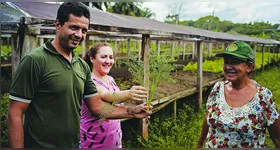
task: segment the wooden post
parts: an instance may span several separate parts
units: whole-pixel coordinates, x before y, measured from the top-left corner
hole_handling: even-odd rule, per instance
[[[114,62],[115,60],[114,65],[115,69],[117,66],[117,56],[119,44],[119,43],[120,42],[115,40],[114,53],[114,58],[115,56]]]
[[[271,45],[269,45],[268,50],[268,65],[267,66],[269,70],[270,67],[270,61],[271,63],[270,58],[270,53]]]
[[[40,34],[40,26],[32,25],[26,25],[25,28],[25,32],[23,42],[23,44],[18,46],[22,47],[21,52],[21,59],[32,50],[33,50],[33,49],[38,47],[37,42],[38,44],[38,37],[37,39],[36,35]]]
[[[265,45],[263,43],[262,50],[262,73],[264,70],[264,57]]]
[[[174,120],[176,120],[177,114],[177,102],[178,101],[174,100],[173,109],[174,107]]]
[[[130,46],[131,39],[129,37],[127,40],[126,47],[127,51],[126,54],[129,59],[130,55],[131,49],[130,51],[131,45]]]
[[[41,37],[39,40],[39,47],[43,45],[44,43],[44,38]]]
[[[125,48],[124,47],[125,41],[123,39],[121,42],[122,50],[121,48],[120,53],[123,53]]]
[[[200,44],[200,48],[202,53],[202,58],[204,56],[204,50],[203,50],[204,49],[204,42],[201,41],[200,43],[202,44]],[[199,57],[199,56],[196,56]],[[199,55],[197,54],[197,55]]]
[[[21,59],[34,48],[38,47],[38,38],[35,36],[39,34],[40,34],[40,26],[32,25],[21,25],[18,33],[19,37],[17,37],[17,35],[12,34],[12,41],[11,39],[12,47],[12,72],[13,74],[16,70]],[[17,42],[19,43],[17,46]]]
[[[20,62],[20,48],[19,50],[17,41],[18,37],[17,34],[11,34],[11,39],[12,55],[11,57],[12,61],[11,59],[12,65],[12,74],[16,71],[17,67]]]
[[[175,47],[175,43],[176,44],[174,40],[172,43],[171,54],[172,58],[173,56],[174,51]]]
[[[142,56],[144,63],[144,85],[147,90],[148,92],[149,90],[149,84],[150,86],[149,79],[149,63],[150,47],[150,35],[144,34],[142,36]],[[144,139],[148,139],[148,124],[146,119],[139,119],[141,120],[142,134],[142,135]],[[146,98],[149,99],[149,98],[150,97]]]
[[[225,51],[225,44],[227,43],[222,43],[222,50]]]
[[[134,50],[136,50],[137,42],[137,40],[134,40]]]
[[[219,42],[216,42],[216,53],[215,54],[219,53],[218,52],[218,50]]]
[[[183,60],[185,60],[186,47],[186,42],[184,42],[183,45]]]
[[[94,39],[90,40],[92,41],[91,44],[92,47],[95,43],[95,40]],[[97,42],[96,41],[96,43],[97,43]]]
[[[198,104],[201,109],[202,106],[202,84],[203,78],[202,65],[203,59],[202,54],[203,56],[203,51],[200,46],[201,46],[202,42],[201,41],[197,41],[197,53],[198,51],[197,60],[197,66],[198,64],[197,69],[197,88],[199,92],[198,99]]]
[[[83,58],[86,54],[85,41],[84,39],[81,44],[82,46],[82,56]]]
[[[208,52],[207,57],[211,57],[212,49],[212,43],[209,43],[208,46]]]
[[[7,37],[7,46],[9,50],[10,47],[10,37]],[[0,27],[0,29],[1,29],[1,28]],[[1,49],[2,49],[2,48],[1,47]]]
[[[273,49],[273,59],[272,57],[273,62],[273,66],[275,66],[275,56],[276,46],[274,46]]]
[[[254,47],[254,59],[255,57],[253,64],[254,62],[254,66],[256,66],[256,56],[257,44],[255,42]]]
[[[277,55],[277,61],[279,59],[278,54],[280,50],[280,46],[278,46]]]
[[[93,45],[94,43],[90,46],[89,40],[89,36],[87,33],[85,40],[85,56],[89,50]]]
[[[157,54],[159,57],[160,53],[160,41],[158,40],[156,40],[156,46]]]
[[[141,50],[142,52],[141,48],[142,50],[141,45],[141,41],[138,41],[138,60],[140,61],[142,59],[141,54]]]
[[[192,45],[192,59],[196,58],[195,57],[195,42],[193,42]]]

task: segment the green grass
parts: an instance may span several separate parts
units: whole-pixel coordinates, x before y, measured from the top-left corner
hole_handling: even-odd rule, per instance
[[[275,101],[276,103],[279,111],[280,105],[280,87],[278,83],[279,83],[280,74],[280,70],[279,67],[275,67],[267,71],[263,72],[253,77],[258,83],[267,88],[271,90],[273,94],[274,103]],[[268,148],[275,148],[275,147],[272,141],[269,136],[268,131],[266,134],[266,141],[265,141],[267,149]]]
[[[124,147],[131,148],[196,148],[196,142],[200,134],[201,129],[204,115],[206,110],[205,107],[205,102],[208,95],[204,95],[204,105],[201,110],[197,111],[194,107],[194,105],[184,104],[177,104],[178,107],[182,107],[177,109],[177,118],[175,121],[173,118],[173,108],[172,104],[167,106],[166,108],[152,115],[152,118],[149,127],[149,140],[147,141],[143,140],[130,126],[130,124],[122,126],[124,135],[123,142]],[[279,84],[277,84],[280,77],[280,69],[277,67],[275,67],[262,73],[260,73],[253,77],[257,82],[271,90],[274,96],[274,100],[277,104],[278,108],[280,108],[280,88]],[[267,148],[275,148],[275,147],[270,138],[268,133],[266,133],[266,139],[265,143]],[[178,103],[185,100],[181,100],[176,102]],[[192,101],[188,97],[187,101]],[[129,126],[129,129],[126,127]]]
[[[6,60],[10,57],[11,57],[12,51],[12,50],[11,46],[3,45],[2,46],[1,55],[1,59]]]
[[[203,71],[207,72],[222,73],[223,71],[222,67],[223,65],[223,59],[218,57],[214,60],[205,60],[202,65],[202,67]],[[197,62],[190,62],[190,63],[185,66],[184,66],[183,70],[186,70],[194,72],[197,70]],[[256,64],[255,69],[259,69],[261,68],[262,60],[262,54],[261,52],[257,52],[256,57]],[[268,52],[264,53],[264,65],[267,65],[268,63]],[[274,53],[270,53],[270,62],[272,62],[273,54]],[[279,57],[277,60],[275,54],[275,61],[279,61]]]
[[[5,93],[7,94],[1,95],[0,108],[1,117],[5,116],[7,116],[9,101],[10,100],[9,97],[9,93]],[[7,148],[9,146],[8,143],[7,131],[7,127],[5,119],[2,120],[2,117],[1,119],[1,129],[2,127],[1,132],[1,147],[3,148]]]

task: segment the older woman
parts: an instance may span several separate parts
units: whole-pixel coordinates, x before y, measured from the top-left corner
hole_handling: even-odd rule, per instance
[[[265,148],[265,137],[266,127],[268,129],[270,136],[276,147],[280,148],[280,124],[279,113],[273,98],[272,92],[255,81],[250,79],[249,77],[254,67],[254,54],[250,46],[244,42],[236,41],[229,45],[226,49],[224,53],[217,54],[216,56],[225,58],[223,68],[226,81],[217,82],[214,86],[208,98],[206,106],[207,107],[207,111],[202,128],[201,134],[199,138],[197,147],[201,148],[202,147],[211,148]]]
[[[115,105],[121,106],[120,102],[121,103],[130,99],[143,102],[147,97],[147,93],[146,88],[139,86],[134,86],[129,90],[120,91],[114,80],[111,76],[107,75],[111,69],[114,63],[114,58],[112,49],[110,45],[106,43],[98,43],[88,51],[87,56],[85,59],[92,69],[92,78],[96,86],[99,95],[101,99]],[[80,140],[82,148],[121,148],[122,131],[120,125],[120,120],[117,119],[113,120],[104,120],[105,116],[92,116],[88,109],[82,100],[82,114],[80,124]],[[111,113],[111,110],[104,108],[104,113]]]

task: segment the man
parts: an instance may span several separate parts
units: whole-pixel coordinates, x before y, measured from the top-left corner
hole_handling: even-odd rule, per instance
[[[73,51],[85,37],[88,29],[90,14],[88,9],[81,3],[75,2],[73,3],[65,3],[60,6],[58,10],[55,26],[56,30],[55,40],[46,42],[43,46],[33,50],[22,59],[14,76],[10,94],[11,101],[9,106],[7,122],[8,128],[8,136],[9,142],[12,148],[32,147],[44,147],[48,148],[59,147],[66,147],[71,148],[76,146],[79,141],[79,127],[81,104],[81,99],[85,98],[85,102],[94,116],[104,116],[108,118],[133,118],[131,117],[142,118],[147,117],[147,113],[141,110],[146,108],[143,106],[132,108],[122,108],[109,105],[103,102],[97,94],[96,88],[91,79],[91,71],[85,62],[74,54]],[[23,115],[25,112],[24,127],[23,124]],[[109,113],[103,110],[111,110],[112,113]]]

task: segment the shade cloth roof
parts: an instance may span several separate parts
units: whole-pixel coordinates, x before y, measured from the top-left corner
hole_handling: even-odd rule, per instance
[[[215,32],[181,25],[174,25],[165,23],[151,19],[139,17],[135,17],[122,15],[106,12],[93,8],[89,8],[91,16],[90,19],[90,25],[96,30],[100,30],[117,31],[121,33],[130,34],[146,34],[167,36],[182,37],[194,37],[203,39],[224,40],[232,41],[239,40],[256,43],[269,44],[280,44],[279,41],[257,38],[250,37],[219,32]],[[4,2],[0,8],[3,13],[2,18],[1,17],[2,22],[8,21],[13,22],[20,22],[20,18],[23,17],[38,18],[50,20],[56,20],[57,11],[60,5],[61,4],[54,4],[38,2]],[[107,28],[101,28],[99,27],[109,27]]]

